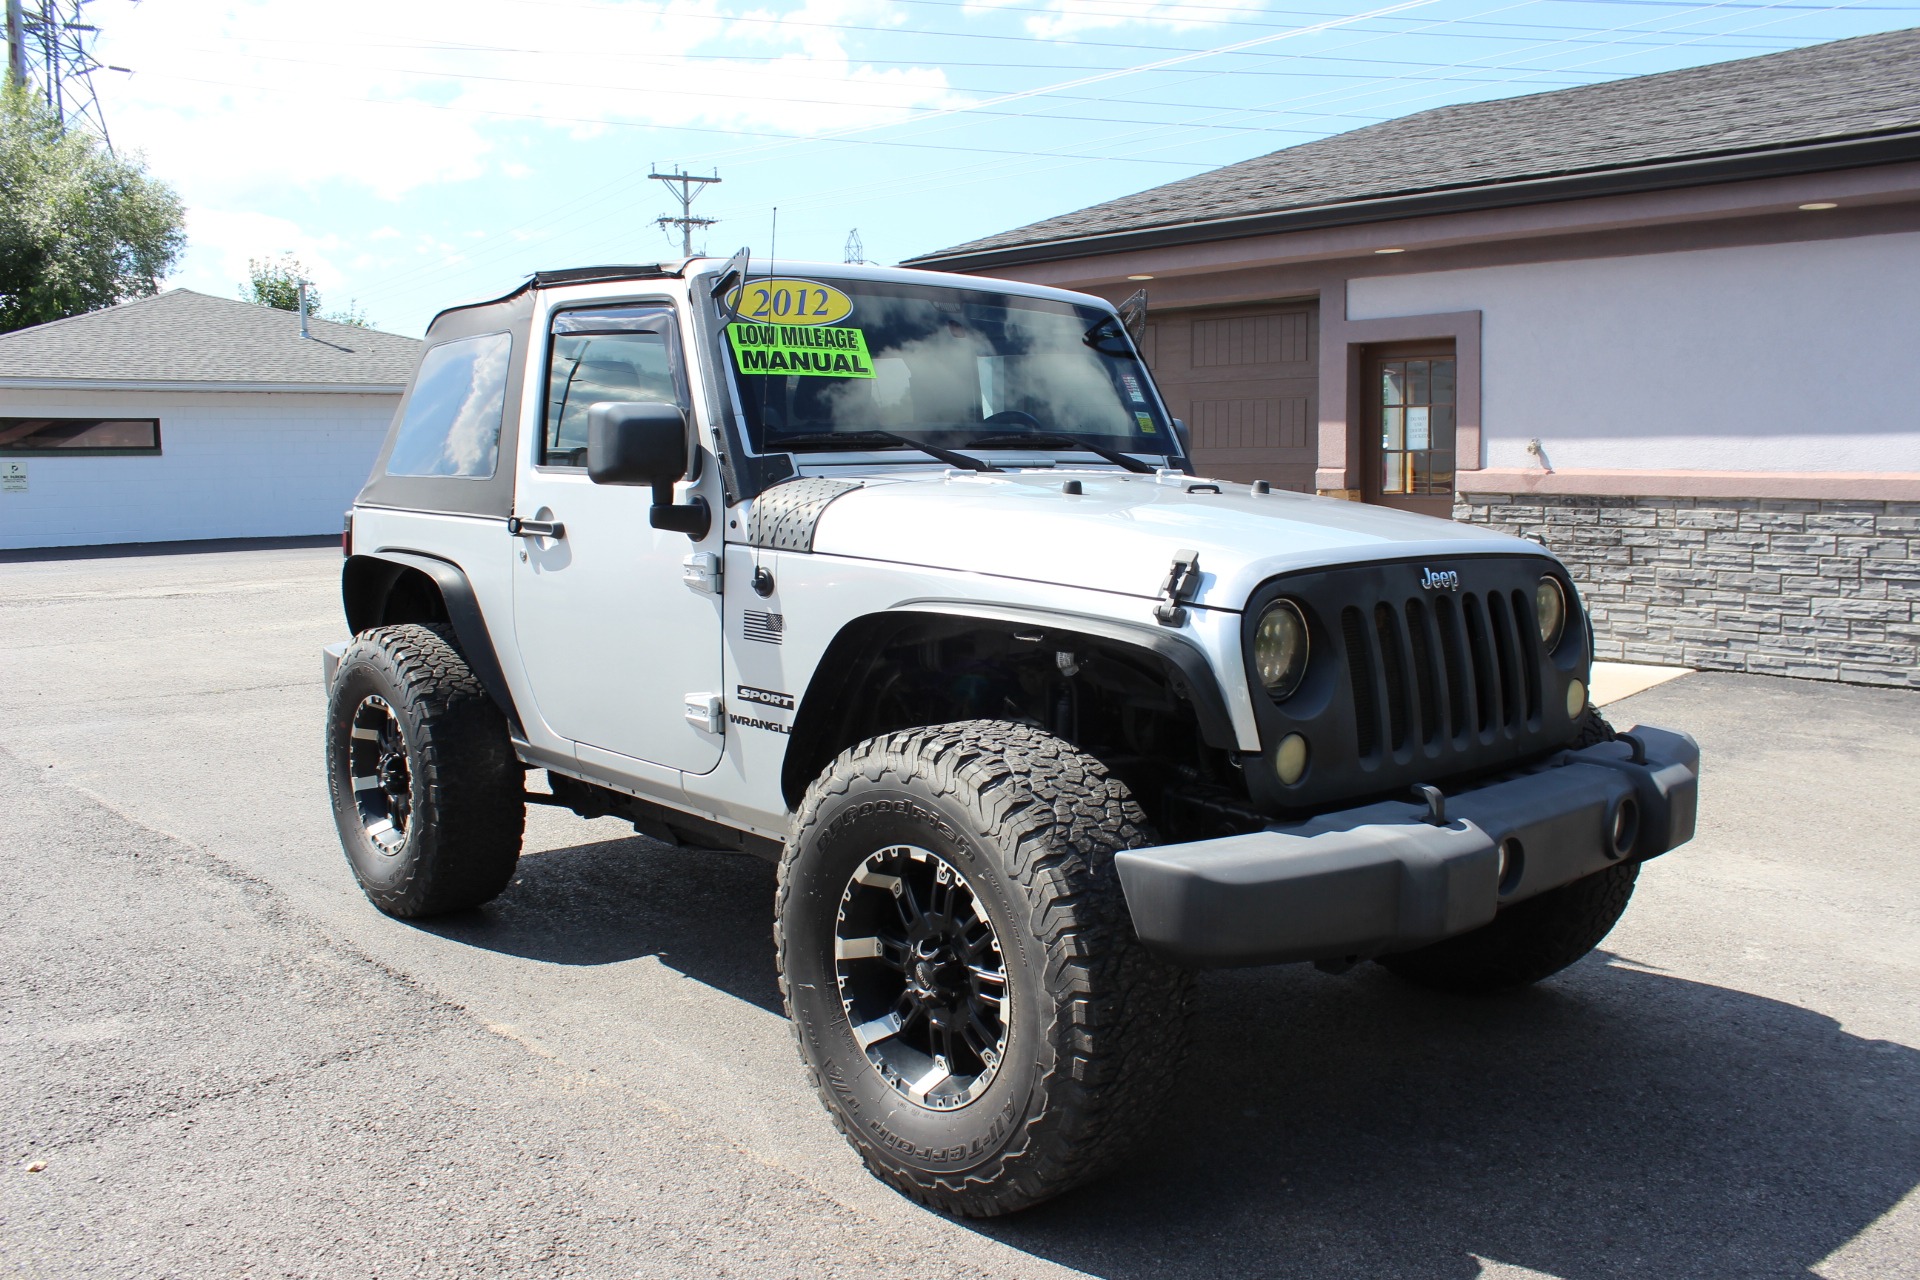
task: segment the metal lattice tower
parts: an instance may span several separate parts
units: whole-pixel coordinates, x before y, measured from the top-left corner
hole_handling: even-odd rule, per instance
[[[691,205],[705,187],[723,181],[716,174],[707,177],[692,175],[678,169],[671,173],[658,173],[657,168],[648,175],[650,179],[664,182],[681,205],[682,212],[680,217],[663,216],[655,220],[663,230],[673,225],[681,228],[683,257],[693,257],[692,232],[695,227],[708,227],[716,224],[717,219],[693,217],[690,212]]]
[[[850,230],[842,258],[845,263],[856,264],[865,263],[864,247],[857,228]]]
[[[108,66],[94,57],[93,48],[99,29],[85,20],[85,9],[92,0],[6,0],[9,77],[20,79],[41,96],[65,128],[83,128],[99,136],[112,149],[103,108],[92,81],[94,73],[104,70],[127,73],[127,68]]]

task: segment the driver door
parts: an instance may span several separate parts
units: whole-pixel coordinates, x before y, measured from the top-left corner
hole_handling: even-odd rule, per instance
[[[702,546],[681,533],[651,528],[649,489],[592,483],[586,472],[587,411],[597,401],[662,401],[689,408],[688,385],[675,313],[664,302],[557,310],[549,323],[541,436],[516,488],[515,513],[524,520],[560,523],[557,535],[516,538],[514,616],[516,637],[539,714],[553,730],[577,743],[697,775],[715,768],[724,744],[722,725],[689,717],[689,702],[721,693],[722,612],[719,595],[693,590],[683,579],[683,560]],[[718,552],[720,537],[717,520],[704,548]]]

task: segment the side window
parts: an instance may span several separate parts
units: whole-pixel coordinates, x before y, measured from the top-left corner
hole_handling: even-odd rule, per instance
[[[511,350],[511,335],[498,333],[445,342],[428,351],[409,397],[387,468],[389,475],[489,479],[494,475],[497,464]]]
[[[589,408],[599,402],[664,402],[684,407],[688,404],[672,311],[664,307],[628,306],[559,312],[552,321],[541,463],[553,466],[585,466]]]

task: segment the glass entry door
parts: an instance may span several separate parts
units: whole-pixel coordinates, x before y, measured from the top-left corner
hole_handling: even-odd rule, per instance
[[[1442,517],[1452,514],[1455,464],[1456,363],[1451,341],[1375,349],[1366,364],[1367,423],[1364,432],[1371,456],[1366,469],[1366,500]]]

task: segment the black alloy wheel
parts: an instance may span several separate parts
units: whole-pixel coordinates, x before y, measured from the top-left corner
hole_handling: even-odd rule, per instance
[[[974,1101],[986,1091],[1005,1056],[1009,1031],[1008,980],[999,940],[983,905],[954,866],[932,851],[910,845],[892,845],[874,852],[853,872],[841,896],[834,941],[839,992],[854,1037],[883,1079],[909,1102],[935,1110],[950,1110]]]
[[[349,732],[349,778],[361,823],[368,840],[384,854],[395,855],[403,848],[412,805],[412,778],[404,733],[389,703],[377,694],[368,694],[354,711]]]

